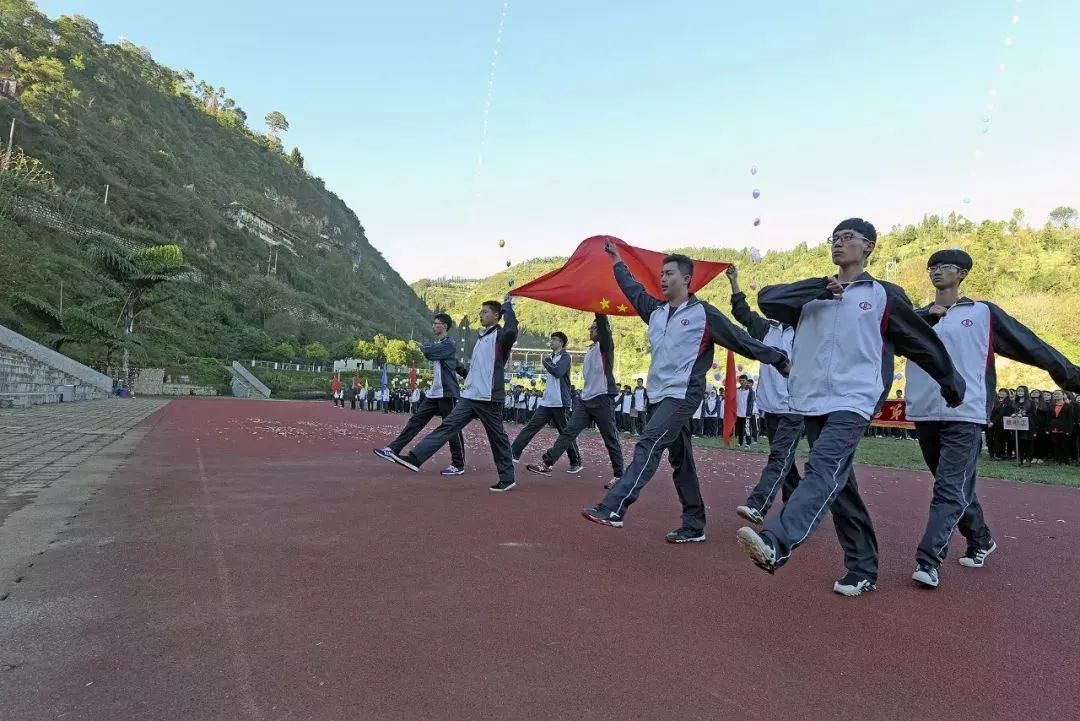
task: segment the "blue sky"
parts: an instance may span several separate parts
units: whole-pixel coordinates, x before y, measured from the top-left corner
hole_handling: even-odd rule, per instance
[[[570,253],[583,238],[604,232],[653,249],[683,245],[779,248],[822,238],[844,217],[861,214],[882,229],[919,219],[924,212],[961,212],[974,219],[1005,217],[1018,206],[1037,224],[1057,205],[1080,205],[1080,4],[1073,0],[970,0],[886,2],[764,0],[756,3],[533,0],[509,0],[502,35],[496,40],[504,0],[365,2],[147,2],[143,0],[42,0],[38,5],[49,15],[82,13],[97,22],[110,42],[122,37],[149,48],[158,61],[227,88],[255,125],[269,110],[281,110],[292,124],[285,143],[299,146],[311,170],[357,211],[372,242],[407,280],[440,275],[483,276],[504,268],[505,261]],[[481,138],[493,58],[496,64],[486,139]]]

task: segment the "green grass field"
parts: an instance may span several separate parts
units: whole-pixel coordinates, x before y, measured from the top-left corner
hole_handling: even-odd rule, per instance
[[[1061,466],[1049,464],[1019,467],[1015,462],[993,461],[984,453],[979,463],[979,476],[983,477],[1062,486],[1080,487],[1080,466]],[[864,438],[859,444],[856,454],[857,463],[887,467],[926,471],[917,441],[886,438]],[[721,439],[705,438],[694,438],[695,446],[712,449],[729,450]],[[765,454],[768,450],[767,441],[763,438],[748,451]],[[808,448],[804,438],[799,449],[799,457],[805,460]]]

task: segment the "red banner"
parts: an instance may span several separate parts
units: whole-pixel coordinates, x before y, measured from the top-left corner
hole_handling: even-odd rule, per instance
[[[732,351],[728,349],[727,354],[726,366],[723,438],[726,445],[731,446],[737,417],[737,385],[735,355]]]
[[[636,313],[616,283],[610,258],[604,250],[606,240],[613,240],[618,247],[622,258],[633,276],[654,298],[664,298],[659,283],[664,253],[637,248],[611,236],[593,236],[583,241],[563,266],[513,290],[509,294],[543,301],[560,306],[588,312],[631,317]],[[695,260],[690,290],[695,293],[728,268],[728,263]]]
[[[914,429],[914,423],[906,420],[906,402],[902,400],[893,399],[884,401],[882,408],[877,414],[872,417],[870,425],[878,427],[901,428]]]

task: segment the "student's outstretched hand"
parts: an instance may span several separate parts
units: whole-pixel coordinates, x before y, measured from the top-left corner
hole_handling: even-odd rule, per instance
[[[610,239],[605,241],[604,250],[612,259],[613,263],[617,263],[623,261],[617,246],[613,240]]]
[[[830,293],[835,298],[840,298],[843,294],[844,290],[843,286],[836,277],[831,277],[826,287],[826,291]]]

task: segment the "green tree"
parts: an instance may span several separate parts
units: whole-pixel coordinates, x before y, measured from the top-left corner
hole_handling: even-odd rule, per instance
[[[5,64],[13,66],[17,79],[23,87],[19,101],[29,114],[39,120],[46,122],[53,120],[66,121],[70,119],[75,102],[80,96],[80,92],[66,77],[64,64],[57,58],[43,56],[32,59],[24,57],[18,49],[11,48],[0,54],[0,65]]]
[[[289,131],[289,123],[284,114],[278,111],[272,111],[267,113],[264,119],[269,131],[269,134],[275,137],[280,133]]]
[[[1076,222],[1078,214],[1076,209],[1068,206],[1059,206],[1050,212],[1049,217],[1050,222],[1055,226],[1061,228],[1068,228]]]
[[[388,364],[396,366],[402,366],[407,365],[409,356],[407,342],[400,339],[393,339],[388,341],[385,347],[385,359]]]
[[[297,147],[293,147],[287,159],[293,165],[301,169],[304,169],[304,158]]]
[[[287,341],[282,341],[271,349],[271,355],[280,360],[293,360],[296,356],[296,352],[294,346]]]
[[[324,362],[328,360],[330,356],[329,352],[321,342],[313,342],[303,347],[303,354],[305,358],[317,362]]]
[[[128,340],[111,322],[98,314],[99,310],[114,303],[113,299],[107,298],[64,308],[54,305],[48,301],[25,292],[16,292],[15,305],[45,327],[40,340],[42,344],[58,350],[68,343],[79,343],[103,346],[111,351],[124,347]]]
[[[134,335],[136,320],[153,307],[172,299],[165,288],[179,280],[192,269],[184,265],[182,251],[178,245],[158,245],[132,250],[113,240],[100,237],[86,252],[105,279],[109,280],[120,301],[120,308],[117,323],[129,339]],[[129,343],[124,347],[123,360],[123,373],[127,378],[129,369]]]

